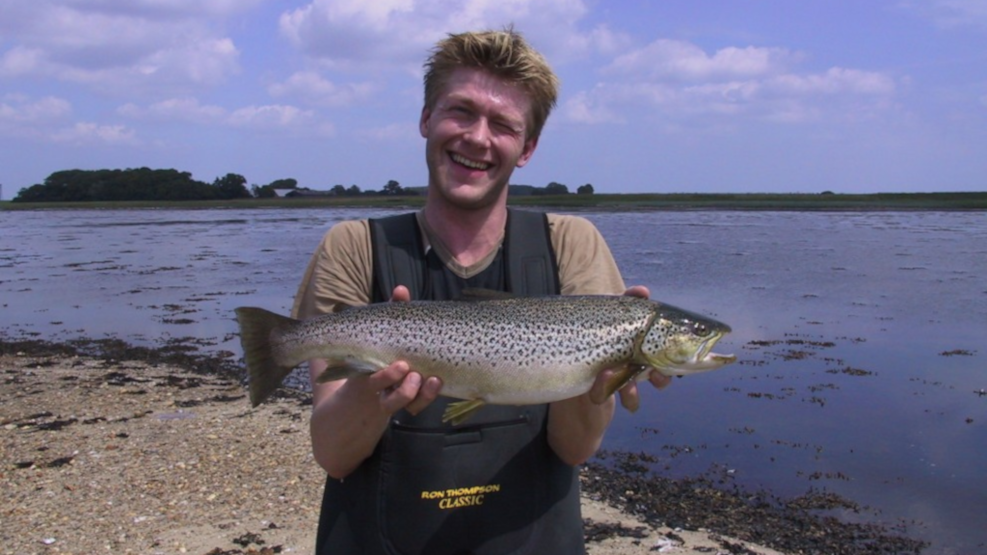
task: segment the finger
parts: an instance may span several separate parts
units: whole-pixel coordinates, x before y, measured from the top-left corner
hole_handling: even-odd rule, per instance
[[[394,289],[392,293],[391,302],[405,302],[410,301],[410,292],[407,287],[401,285],[397,285]]]
[[[402,381],[391,387],[381,391],[380,398],[380,404],[382,409],[388,414],[392,414],[408,406],[417,396],[422,384],[422,379],[421,375],[415,372],[409,372]]]
[[[669,386],[672,382],[672,378],[656,370],[649,371],[648,379],[652,385],[656,388],[660,390],[664,389]]]
[[[637,411],[640,405],[640,397],[636,382],[632,381],[618,391],[621,406],[630,412],[633,413]]]
[[[404,408],[413,415],[417,415],[436,399],[440,392],[442,384],[440,379],[434,376],[425,380],[414,399]]]
[[[638,286],[633,286],[625,290],[623,294],[625,296],[631,296],[646,299],[650,299],[650,293],[649,289],[645,286],[641,285],[636,285]]]
[[[606,387],[607,382],[611,379],[615,372],[614,370],[610,370],[608,369],[601,372],[597,377],[588,393],[590,400],[595,404],[602,404],[607,400]]]
[[[410,371],[409,365],[404,361],[396,361],[391,364],[371,374],[367,379],[367,386],[376,394],[388,389],[392,389],[400,383]]]

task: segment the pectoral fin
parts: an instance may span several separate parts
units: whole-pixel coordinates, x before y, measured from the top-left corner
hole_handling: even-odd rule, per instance
[[[472,400],[468,400],[451,403],[447,406],[442,418],[442,422],[450,422],[454,425],[458,425],[464,422],[470,418],[481,408],[486,404],[483,400],[476,399]]]
[[[348,359],[326,359],[327,367],[317,378],[317,383],[325,383],[357,376],[364,376],[372,374],[384,366],[380,364],[363,360],[350,358]]]

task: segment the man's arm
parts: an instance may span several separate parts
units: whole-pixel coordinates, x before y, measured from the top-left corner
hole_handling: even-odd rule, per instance
[[[423,383],[421,375],[411,371],[406,362],[397,361],[367,377],[357,377],[326,383],[319,383],[317,378],[328,367],[325,360],[310,360],[309,364],[313,395],[313,409],[310,425],[310,432],[315,460],[332,478],[341,479],[353,472],[372,452],[385,431],[393,414],[403,408],[416,415],[438,396],[442,384],[438,378],[430,378]],[[407,301],[409,297],[407,289],[400,285],[395,291],[391,301]]]
[[[606,383],[615,371],[608,369],[599,375],[588,393],[577,397],[550,404],[547,434],[549,444],[562,461],[571,465],[581,464],[590,458],[600,448],[606,430],[612,420],[615,408],[615,400],[613,396],[606,396],[605,389]],[[639,394],[637,388],[637,382],[632,380],[619,391],[622,406],[637,408]],[[672,382],[670,378],[655,371],[649,371],[649,380],[655,387],[662,389]],[[625,295],[649,298],[648,288],[642,286],[635,286],[625,291]]]

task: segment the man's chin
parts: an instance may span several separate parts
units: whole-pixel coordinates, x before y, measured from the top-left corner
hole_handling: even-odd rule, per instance
[[[462,184],[451,187],[439,187],[439,194],[448,204],[464,210],[480,210],[498,204],[501,200],[505,186],[468,184]]]

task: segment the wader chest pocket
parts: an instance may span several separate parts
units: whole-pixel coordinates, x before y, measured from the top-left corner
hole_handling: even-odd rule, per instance
[[[533,477],[544,474],[544,439],[536,441],[542,423],[523,417],[458,429],[417,428],[398,424],[393,425],[382,454],[379,490],[381,531],[390,551],[397,554],[458,555],[468,553],[491,555],[516,552],[529,540],[536,522],[542,493]]]

